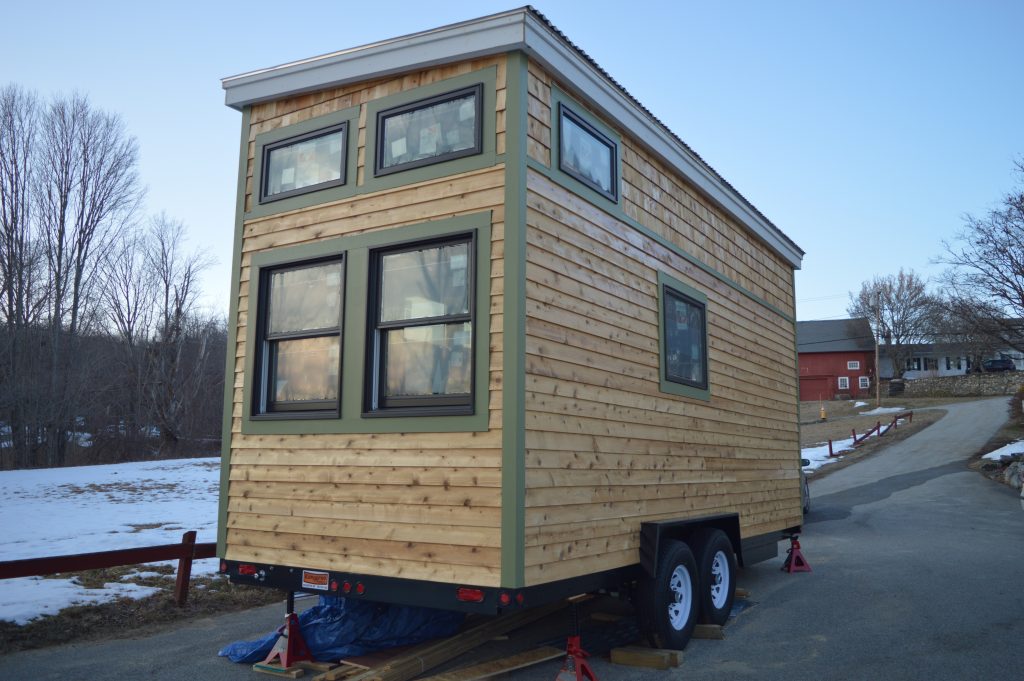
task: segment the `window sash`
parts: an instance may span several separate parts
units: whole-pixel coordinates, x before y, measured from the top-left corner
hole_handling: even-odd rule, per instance
[[[705,305],[668,286],[663,286],[663,316],[665,321],[664,340],[664,374],[667,381],[704,389],[708,389],[708,366],[706,328],[707,322]],[[673,301],[682,302],[686,307],[687,322],[686,339],[689,343],[690,364],[699,363],[698,369],[699,377],[694,379],[692,370],[689,376],[674,372],[670,358],[673,353],[682,353],[686,348],[673,347],[671,328],[674,319],[673,310],[670,306]],[[693,358],[694,340],[697,340],[698,358]],[[690,328],[694,321],[698,322],[696,329]],[[677,336],[677,340],[685,340]],[[696,317],[692,316],[695,311]]]
[[[845,390],[849,389],[849,377],[838,377],[838,388],[841,390]]]
[[[264,145],[262,154],[259,203],[266,203],[346,184],[347,180],[348,130],[348,123],[344,122],[337,125],[331,126]],[[332,135],[338,135],[340,143],[338,174],[337,178],[303,184],[290,189],[271,192],[273,175],[278,169],[273,162],[275,154],[281,154],[287,149],[309,143]],[[293,179],[291,184],[297,184],[295,176],[305,171],[297,161],[291,172]],[[283,173],[290,169],[286,166],[279,169]]]

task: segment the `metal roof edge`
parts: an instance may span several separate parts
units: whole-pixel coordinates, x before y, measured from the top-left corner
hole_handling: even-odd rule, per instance
[[[738,220],[796,269],[800,268],[804,252],[689,147],[534,8],[526,7],[265,69],[222,79],[226,105],[241,110],[244,106],[309,92],[474,58],[520,50],[535,59],[561,79],[575,95],[637,137],[638,141],[693,183],[700,190]]]

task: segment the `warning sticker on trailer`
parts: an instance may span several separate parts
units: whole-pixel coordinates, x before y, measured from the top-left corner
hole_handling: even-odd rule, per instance
[[[322,590],[328,590],[329,578],[329,573],[315,571],[303,570],[302,575],[302,588]]]

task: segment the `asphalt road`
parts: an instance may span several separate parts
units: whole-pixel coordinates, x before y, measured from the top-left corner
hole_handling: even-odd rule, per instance
[[[951,405],[947,416],[924,431],[865,460],[811,483],[812,507],[800,542],[813,572],[790,575],[780,572],[781,558],[742,570],[738,583],[752,592],[753,605],[727,625],[725,641],[693,640],[679,669],[664,672],[622,667],[594,658],[591,665],[601,681],[673,679],[727,680],[860,679],[996,680],[1024,678],[1024,659],[1019,649],[1024,633],[1024,518],[1016,493],[966,469],[965,462],[1002,425],[1006,416],[1005,398]],[[0,657],[0,679],[15,681],[73,681],[102,678],[190,681],[259,679],[249,668],[216,657],[216,650],[230,641],[260,637],[282,622],[283,606],[270,607],[194,622],[178,630],[134,638],[50,648]],[[551,681],[561,664],[552,662],[512,674],[515,681]]]

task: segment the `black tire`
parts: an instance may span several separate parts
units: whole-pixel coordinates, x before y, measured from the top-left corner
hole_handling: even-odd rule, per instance
[[[645,577],[638,586],[637,599],[637,608],[642,629],[650,636],[654,644],[660,648],[683,650],[689,641],[697,621],[699,584],[696,561],[689,547],[681,541],[670,540],[663,543],[657,565],[656,573],[653,578]]]
[[[737,564],[731,541],[723,531],[716,529],[705,529],[694,535],[691,543],[695,550],[700,588],[698,600],[701,623],[724,625],[730,615],[735,597],[735,587]]]

